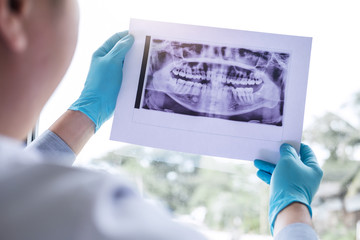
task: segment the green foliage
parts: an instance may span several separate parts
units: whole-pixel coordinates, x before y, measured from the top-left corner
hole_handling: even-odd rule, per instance
[[[144,194],[161,202],[176,215],[190,215],[195,209],[202,208],[206,209],[206,213],[204,221],[205,225],[215,230],[228,230],[241,229],[246,232],[250,232],[259,233],[261,224],[264,225],[268,223],[260,223],[260,211],[267,212],[266,204],[262,204],[263,200],[268,201],[268,187],[254,176],[256,172],[251,163],[246,164],[228,163],[208,157],[134,146],[130,145],[116,151],[108,154],[102,158],[94,160],[92,164],[102,164],[105,162],[112,167],[126,172],[136,181],[140,179],[144,190]],[[218,171],[226,165],[228,166],[227,170]],[[211,166],[211,168],[203,167],[204,166]]]
[[[341,183],[346,181],[349,175],[355,174],[357,172],[357,168],[359,165],[359,161],[354,161],[348,160],[346,161],[326,161],[322,167],[324,173],[323,180],[324,181],[334,181],[341,182]]]
[[[323,224],[331,227],[325,229],[325,231],[319,232],[322,240],[340,240],[355,239],[355,230],[356,222],[360,219],[356,218],[352,219],[346,209],[344,204],[347,198],[360,193],[360,165],[359,156],[355,156],[359,149],[360,139],[359,131],[360,129],[359,120],[347,118],[344,116],[356,116],[360,119],[360,92],[355,94],[350,102],[345,104],[343,108],[339,110],[339,113],[327,113],[315,120],[312,124],[304,133],[304,139],[312,144],[319,146],[328,152],[328,155],[323,166],[324,175],[323,182],[339,183],[340,188],[336,195],[342,206],[338,212],[327,212],[329,222],[324,222]],[[352,114],[341,114],[346,111],[345,107],[350,108]],[[323,197],[322,201],[334,201],[334,199],[327,199]],[[333,225],[334,220],[340,224]],[[334,198],[333,195],[328,198]]]
[[[354,143],[360,139],[357,133],[357,129],[354,127],[347,121],[338,115],[333,113],[328,112],[321,117],[314,121],[314,122],[304,133],[304,137],[307,141],[314,142],[319,144],[325,149],[329,151],[329,156],[327,160],[332,161],[345,161],[351,159],[350,152],[349,153],[350,148],[354,146]]]
[[[349,228],[341,224],[335,227],[329,228],[327,232],[321,236],[321,239],[324,240],[352,240],[356,239],[356,232],[355,228]]]

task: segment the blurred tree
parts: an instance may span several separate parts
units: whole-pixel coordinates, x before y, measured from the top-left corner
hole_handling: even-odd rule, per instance
[[[313,144],[319,146],[327,152],[328,156],[325,160],[323,167],[325,171],[324,178],[325,181],[341,181],[343,185],[343,189],[342,192],[346,192],[349,185],[355,177],[358,171],[359,165],[358,157],[356,155],[359,149],[360,141],[360,136],[359,134],[360,126],[354,126],[349,120],[344,118],[341,110],[339,114],[328,112],[318,118],[304,132],[304,139]],[[351,111],[356,113],[355,117],[360,118],[360,92],[353,96],[351,101],[343,106],[349,107]],[[354,123],[359,121],[350,121]]]
[[[347,160],[351,160],[351,155],[350,148],[354,147],[354,144],[360,139],[357,133],[358,129],[350,124],[350,123],[337,114],[328,112],[322,116],[315,120],[311,126],[304,132],[304,139],[310,142],[315,143],[321,146],[328,151],[329,155],[326,160],[333,162],[343,162]]]
[[[355,228],[356,220],[349,223],[348,219],[352,219],[347,211],[346,204],[346,199],[351,195],[359,194],[360,190],[360,168],[359,153],[360,137],[359,133],[360,127],[359,123],[360,115],[360,92],[354,95],[348,103],[344,104],[338,113],[334,113],[328,112],[315,120],[304,132],[304,140],[309,142],[314,146],[319,146],[328,153],[323,165],[324,175],[323,181],[320,190],[324,185],[335,186],[335,182],[339,187],[336,194],[320,196],[322,203],[328,200],[337,198],[341,201],[342,211],[340,222],[345,225],[331,227],[327,229],[323,239],[351,239],[347,237],[354,233],[353,229]],[[348,232],[345,234],[341,234],[346,227]],[[334,234],[338,237],[330,237],[330,235],[336,236]]]

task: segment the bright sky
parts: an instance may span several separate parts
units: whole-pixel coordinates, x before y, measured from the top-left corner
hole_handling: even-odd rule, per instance
[[[337,111],[341,105],[350,99],[350,95],[360,90],[359,63],[360,49],[360,34],[359,30],[360,16],[360,2],[356,0],[291,0],[224,0],[220,1],[208,0],[183,0],[179,1],[163,0],[79,0],[81,21],[78,45],[73,61],[64,79],[46,106],[40,119],[39,134],[47,129],[71,104],[79,96],[86,78],[92,53],[110,36],[116,32],[128,29],[130,18],[136,18],[226,28],[293,35],[313,37],[313,41],[304,126],[309,125],[313,120],[314,116],[318,116],[326,111]],[[120,147],[121,143],[109,141],[112,118],[102,127],[90,141],[78,157],[78,161],[85,161],[91,158],[100,156],[112,149]]]

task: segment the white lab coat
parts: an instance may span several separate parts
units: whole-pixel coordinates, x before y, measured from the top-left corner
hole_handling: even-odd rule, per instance
[[[131,185],[125,179],[103,173],[72,167],[71,164],[75,156],[67,145],[58,137],[48,130],[35,144],[25,151],[20,143],[5,137],[0,137],[0,240],[72,240],[104,240],[120,239],[127,240],[193,240],[200,240],[205,239],[202,235],[193,230],[172,221],[168,213],[142,200]],[[291,225],[281,232],[283,237],[275,239],[317,239],[314,230],[305,224],[297,224],[295,227]]]
[[[88,240],[115,239],[138,240],[147,239],[151,240],[186,239],[204,239],[200,234],[179,224],[174,223],[166,212],[151,205],[142,200],[126,180],[98,172],[56,164],[57,160],[49,155],[43,155],[33,150],[25,152],[19,143],[2,137],[0,141],[0,240],[20,239],[25,240],[60,240],[81,239]]]

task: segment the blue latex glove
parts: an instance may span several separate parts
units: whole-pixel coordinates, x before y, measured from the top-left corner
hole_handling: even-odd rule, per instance
[[[259,170],[257,174],[260,179],[269,184],[270,182],[270,195],[269,218],[272,234],[275,221],[278,213],[293,202],[298,202],[302,203],[308,207],[311,217],[312,213],[311,206],[312,199],[319,187],[323,174],[323,173],[318,164],[315,156],[310,147],[304,144],[301,144],[300,153],[299,157],[295,150],[290,144],[283,144],[280,148],[280,158],[276,166],[273,164],[260,160],[255,160],[254,164]]]
[[[269,184],[270,184],[271,177],[275,168],[276,165],[268,162],[266,162],[262,160],[256,159],[254,162],[255,167],[259,169],[257,172],[257,176],[266,183]]]
[[[125,31],[124,32],[118,33],[114,35],[110,38],[93,54],[90,68],[83,91],[77,101],[72,104],[69,109],[76,111],[80,111],[87,115],[95,124],[95,132],[99,129],[102,124],[112,116],[115,108],[117,98],[122,82],[122,73],[124,59],[126,54],[131,47],[135,39]]]

